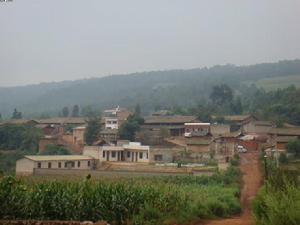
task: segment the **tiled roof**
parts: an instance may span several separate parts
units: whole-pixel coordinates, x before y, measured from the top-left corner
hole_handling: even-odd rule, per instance
[[[283,135],[290,136],[300,136],[300,127],[296,127],[292,128],[273,128],[268,132],[271,134]]]
[[[26,155],[25,158],[35,161],[61,161],[84,160],[92,160],[93,158],[89,156],[83,155]]]
[[[35,124],[39,122],[37,120],[21,119],[11,119],[9,120],[4,121],[0,124],[4,125],[5,124],[12,124],[19,125],[32,123]]]
[[[286,143],[292,140],[295,140],[299,137],[295,136],[280,136],[276,138],[277,143],[278,142],[281,142]]]
[[[229,116],[224,116],[224,119],[227,121],[242,121],[247,119],[251,117],[251,115],[227,115]]]
[[[86,122],[86,118],[80,117],[57,117],[53,118],[42,119],[36,120],[41,124],[85,124]]]
[[[185,123],[197,121],[197,118],[194,116],[180,116],[174,115],[176,116],[151,116],[143,118],[145,119],[144,123],[147,124],[159,124],[168,123],[166,124],[175,123],[180,123],[184,124]]]

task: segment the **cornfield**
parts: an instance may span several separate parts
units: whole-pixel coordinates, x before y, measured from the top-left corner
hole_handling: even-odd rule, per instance
[[[178,177],[134,178],[130,179],[106,180],[95,180],[91,179],[77,180],[58,179],[43,181],[31,179],[20,179],[10,176],[0,178],[0,219],[27,219],[50,220],[80,220],[78,221],[90,220],[94,221],[105,220],[113,224],[161,224],[166,221],[173,222],[185,222],[192,219],[201,218],[224,217],[238,213],[240,209],[238,198],[239,190],[233,178],[228,184],[228,175],[215,175],[211,178],[186,176]]]

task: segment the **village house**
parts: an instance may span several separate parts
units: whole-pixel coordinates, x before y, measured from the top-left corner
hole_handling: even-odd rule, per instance
[[[124,108],[120,108],[119,106],[113,109],[104,110],[103,116],[104,124],[105,129],[119,129],[121,125],[125,122],[129,115],[132,114],[130,111]]]
[[[269,132],[270,137],[269,142],[269,144],[274,148],[278,150],[286,150],[286,145],[289,141],[293,140],[300,139],[300,127],[292,127],[288,128],[272,128]]]
[[[118,145],[106,146],[107,145],[101,146],[85,146],[83,152],[84,155],[88,155],[92,157],[93,157],[99,161],[99,163],[106,162],[136,162],[149,163],[149,154],[150,148],[149,146],[141,145],[141,143],[137,142],[129,142],[122,145]]]
[[[274,128],[275,128],[275,124],[270,121],[257,121],[253,120],[247,123],[242,126],[242,133],[245,134],[268,134],[271,129]]]
[[[16,175],[32,175],[35,170],[44,169],[55,169],[64,170],[68,169],[77,170],[89,170],[93,169],[94,165],[94,160],[92,157],[85,155],[49,155],[45,156],[39,155],[28,155],[23,158],[16,161]]]
[[[230,131],[233,131],[242,130],[244,126],[252,121],[256,121],[258,119],[253,115],[227,115],[229,116],[224,116],[225,123],[230,124]]]
[[[187,123],[192,122],[196,122],[198,121],[196,117],[192,116],[169,115],[165,116],[152,116],[144,117],[144,123],[141,127],[141,130],[145,130],[152,131],[155,133],[160,132],[162,128],[163,129],[167,130],[168,134],[171,136],[183,136],[185,131],[185,129],[184,124]]]

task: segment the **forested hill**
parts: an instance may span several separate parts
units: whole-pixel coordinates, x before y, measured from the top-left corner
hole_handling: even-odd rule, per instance
[[[0,88],[0,112],[3,117],[10,117],[14,108],[22,112],[24,117],[28,117],[39,116],[44,113],[51,115],[56,115],[65,106],[71,106],[78,104],[83,108],[89,105],[99,109],[120,105],[126,107],[134,107],[138,102],[146,113],[158,108],[164,108],[178,106],[191,106],[208,97],[211,92],[213,86],[224,83],[229,85],[237,95],[243,96],[247,96],[249,91],[253,90],[253,84],[272,84],[273,80],[284,78],[285,85],[293,84],[300,85],[300,60],[293,60],[291,61],[282,61],[275,63],[267,63],[248,66],[236,66],[232,65],[218,66],[207,68],[184,70],[176,70],[145,72],[123,75],[116,75],[104,77],[73,81],[68,81],[53,83],[47,83],[18,87]]]

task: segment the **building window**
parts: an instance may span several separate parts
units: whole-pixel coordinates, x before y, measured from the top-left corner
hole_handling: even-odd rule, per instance
[[[116,124],[117,124],[117,121],[114,121],[111,123]]]
[[[65,162],[64,165],[65,168],[67,168],[67,162]]]
[[[112,158],[115,158],[116,156],[116,152],[112,151]]]
[[[75,162],[72,162],[72,168],[75,167]]]
[[[40,168],[41,168],[41,162],[38,162],[37,167]]]
[[[51,162],[48,162],[48,168],[51,168],[52,166]]]
[[[88,167],[90,167],[90,161],[88,161]]]
[[[127,152],[127,158],[130,158],[131,155],[130,152]]]
[[[105,158],[105,153],[107,152],[103,151],[103,158]]]
[[[61,168],[61,162],[58,162],[58,168]]]
[[[81,164],[79,160],[77,163],[77,167],[80,167],[80,163]]]
[[[157,161],[162,161],[163,160],[163,156],[161,155],[154,155],[154,160]]]
[[[148,153],[146,153],[146,157],[148,160]]]
[[[143,152],[140,152],[139,154],[139,158],[142,159],[143,157]]]

